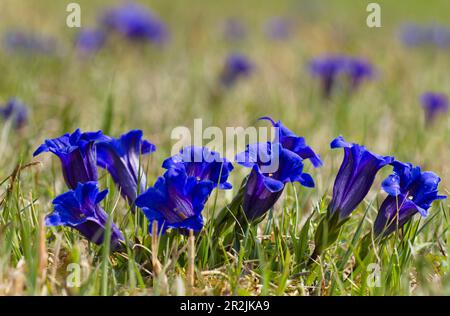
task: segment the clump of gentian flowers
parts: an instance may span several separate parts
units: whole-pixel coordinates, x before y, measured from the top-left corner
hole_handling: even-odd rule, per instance
[[[66,226],[76,229],[92,242],[100,245],[103,241],[109,217],[99,204],[106,196],[107,190],[99,192],[98,185],[98,173],[97,166],[104,168],[109,172],[117,185],[122,195],[133,208],[138,192],[144,189],[145,177],[140,162],[140,156],[155,151],[155,146],[146,140],[142,140],[142,130],[133,130],[116,139],[106,135],[102,131],[92,132],[83,132],[78,129],[74,132],[65,134],[57,138],[45,140],[32,155],[36,156],[48,151],[54,154],[60,159],[63,175],[69,191],[60,195],[54,199],[54,212],[46,217],[46,225],[51,226]],[[112,250],[119,250],[119,244],[125,239],[119,229],[111,222],[111,234],[110,245]]]
[[[225,189],[230,189],[231,185],[227,181],[228,176],[233,167],[225,158],[220,157],[219,153],[212,151],[205,147],[191,147],[185,148],[178,154],[166,160],[162,166],[168,170],[162,176],[158,178],[154,185],[139,196],[136,200],[136,205],[142,209],[150,224],[149,228],[150,234],[153,221],[157,222],[158,232],[163,233],[169,228],[178,229],[182,234],[192,230],[198,233],[203,227],[204,223],[202,212],[206,203],[214,188]]]
[[[216,221],[217,228],[219,232],[228,228],[234,223],[234,217],[239,222],[241,227],[245,227],[249,223],[257,223],[263,220],[268,211],[272,209],[281,196],[287,183],[297,182],[306,187],[314,188],[314,180],[310,175],[304,172],[304,160],[309,159],[316,168],[322,165],[320,158],[306,143],[303,137],[299,137],[279,122],[275,122],[271,118],[263,117],[272,123],[275,131],[275,137],[273,141],[246,145],[246,150],[235,157],[235,162],[252,170],[244,180],[238,193],[231,203],[221,211]],[[233,213],[235,217],[226,216],[229,212]]]
[[[427,92],[421,95],[420,100],[422,106],[425,114],[425,124],[429,125],[433,124],[436,119],[441,115],[447,116],[448,112],[448,107],[449,107],[447,95],[443,93],[431,92]]]
[[[55,139],[48,139],[38,147],[32,156],[36,156],[46,152],[50,152],[57,156],[60,160],[63,174],[67,186],[71,189],[75,189],[79,183],[94,182],[98,181],[98,176],[96,164],[97,162],[95,146],[97,142],[105,137],[101,131],[95,132],[82,132],[78,129],[71,134],[67,133]]]
[[[131,210],[140,209],[149,222],[149,233],[163,234],[169,229],[176,233],[187,234],[191,231],[199,233],[205,225],[203,211],[214,190],[230,190],[232,186],[228,179],[234,168],[232,163],[218,153],[205,147],[187,146],[178,153],[164,160],[161,166],[166,170],[152,185],[146,189],[146,177],[141,161],[142,157],[156,151],[155,145],[144,139],[142,131],[133,129],[117,138],[104,135],[102,131],[92,132],[83,132],[78,129],[54,139],[48,139],[35,151],[34,156],[50,151],[60,159],[63,175],[69,190],[53,199],[54,211],[46,217],[46,226],[66,226],[77,230],[91,242],[100,245],[105,242],[105,236],[109,237],[110,249],[118,251],[123,249],[124,236],[101,205],[109,191],[99,189],[97,166],[105,169],[111,176],[122,196],[128,203]],[[393,165],[393,173],[383,181],[382,188],[388,195],[379,208],[372,232],[361,239],[357,255],[363,260],[372,241],[381,242],[396,232],[402,231],[417,213],[426,217],[433,201],[446,198],[438,193],[439,177],[434,173],[406,163],[395,160],[393,156],[381,156],[356,143],[349,143],[341,135],[331,142],[330,148],[344,148],[344,158],[335,179],[331,200],[316,229],[314,241],[315,247],[307,264],[310,264],[337,240],[343,226],[362,202],[371,188],[378,172],[387,165]],[[282,196],[287,184],[297,182],[304,187],[313,188],[315,184],[312,176],[304,171],[305,159],[316,168],[323,164],[319,155],[300,137],[281,123],[269,117],[263,117],[259,119],[270,122],[275,132],[273,141],[248,144],[243,152],[236,155],[235,161],[238,165],[250,169],[233,200],[214,217],[210,221],[216,238],[230,231],[237,248],[247,229],[263,221]]]
[[[372,65],[365,59],[340,55],[331,55],[312,59],[309,64],[309,70],[312,76],[320,79],[322,93],[324,97],[329,98],[332,94],[334,89],[339,85],[344,87],[349,92],[355,91],[360,87],[363,82],[374,78],[375,71]]]
[[[54,210],[51,214],[46,217],[45,222],[47,226],[66,226],[78,230],[82,235],[95,244],[100,245],[104,242],[105,233],[108,222],[108,215],[99,204],[107,196],[108,189],[100,192],[95,181],[92,182],[78,183],[76,188],[60,195],[53,200]],[[110,241],[112,250],[117,250],[124,239],[122,234],[115,224],[111,222],[111,234]]]
[[[3,118],[6,121],[10,120],[15,128],[19,130],[23,128],[27,125],[28,121],[28,107],[22,102],[16,98],[10,98],[0,109],[0,114]]]

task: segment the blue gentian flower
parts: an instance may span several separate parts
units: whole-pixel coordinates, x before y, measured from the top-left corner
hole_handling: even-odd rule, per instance
[[[132,40],[147,41],[157,44],[164,44],[168,39],[168,31],[166,25],[151,11],[147,8],[137,3],[127,2],[117,7],[107,10],[101,18],[103,25],[110,29],[115,31],[125,37]]]
[[[22,31],[11,31],[5,34],[3,43],[5,50],[11,53],[19,53],[27,55],[51,55],[55,53],[56,49],[56,43],[54,39],[46,36]]]
[[[443,93],[429,92],[425,92],[427,93],[422,94],[421,99],[422,106],[425,112],[425,120],[427,124],[431,124],[438,116],[442,114],[446,115],[448,111],[448,100],[447,96]]]
[[[235,41],[244,39],[246,35],[246,31],[241,21],[236,18],[228,18],[224,23],[223,28],[223,32],[225,39],[231,41]]]
[[[370,189],[377,173],[381,168],[393,161],[393,157],[389,156],[381,156],[368,150],[363,146],[346,142],[342,136],[339,136],[330,143],[331,148],[344,148],[344,158],[334,183],[333,196],[328,208],[331,216],[337,214],[341,221],[346,219],[351,213],[362,201]]]
[[[252,169],[244,188],[245,195],[243,199],[242,206],[247,218],[251,221],[259,219],[277,202],[283,191],[286,183],[293,182],[298,182],[304,186],[309,187],[314,187],[314,182],[312,178],[309,174],[303,173],[303,159],[295,153],[285,148],[279,143],[274,143],[269,142],[248,145],[245,151],[236,156],[235,161],[239,164]]]
[[[152,143],[142,139],[144,133],[140,130],[132,130],[116,138],[106,137],[96,145],[97,151],[97,164],[108,171],[119,188],[123,197],[132,205],[137,196],[138,192],[143,192],[145,187],[146,179],[142,166],[140,164],[140,156],[154,152],[157,148]]]
[[[347,59],[343,56],[326,56],[313,59],[309,64],[309,69],[312,76],[319,77],[321,81],[322,88],[322,92],[325,97],[330,97],[338,76],[340,75],[345,68],[347,63]]]
[[[67,226],[76,229],[85,237],[92,242],[99,245],[103,243],[105,232],[108,222],[108,215],[101,207],[99,203],[104,199],[108,192],[108,190],[101,191],[100,193],[96,182],[78,183],[76,188],[60,195],[53,200],[54,210],[51,214],[46,217],[45,222],[47,226]],[[112,222],[111,229],[111,250],[117,249],[124,237],[118,228]]]
[[[265,33],[268,38],[274,40],[287,40],[292,34],[292,21],[288,20],[289,19],[278,17],[280,18],[273,18],[268,21],[265,26]]]
[[[319,155],[316,154],[311,147],[307,146],[306,142],[304,137],[300,137],[291,131],[280,122],[282,121],[275,122],[272,118],[268,117],[261,117],[260,120],[268,120],[272,123],[273,127],[278,130],[278,134],[274,142],[279,142],[284,148],[289,150],[295,153],[305,160],[309,158],[314,167],[319,167],[323,165],[322,161]]]
[[[20,129],[24,127],[28,122],[28,109],[26,105],[16,98],[10,98],[4,106],[0,110],[0,115],[6,120],[12,120],[16,129]]]
[[[37,156],[43,152],[50,152],[58,156],[61,162],[64,178],[67,185],[70,189],[75,189],[79,183],[85,183],[91,181],[97,181],[98,177],[96,165],[95,143],[106,138],[101,131],[95,132],[89,132],[83,133],[78,129],[72,134],[67,133],[58,138],[52,139],[48,139],[34,152],[33,156]]]
[[[382,204],[374,224],[374,232],[376,236],[382,235],[387,236],[407,223],[416,213],[420,213],[424,217],[428,215],[428,210],[434,200],[443,199],[446,197],[438,194],[438,186],[440,179],[435,173],[426,171],[422,172],[420,167],[411,165],[413,164],[395,161],[392,164],[394,168],[394,173],[385,179],[382,184],[383,190],[389,194]]]
[[[106,41],[106,35],[104,31],[99,29],[82,29],[76,36],[75,44],[78,51],[82,54],[89,54],[94,53],[100,50],[104,45]]]
[[[197,178],[199,180],[208,180],[213,182],[215,187],[218,184],[220,189],[231,189],[232,185],[227,182],[228,177],[233,168],[232,164],[224,158],[222,158],[218,152],[212,151],[205,147],[190,146],[181,150],[180,153],[169,158],[164,161],[162,167],[166,169],[175,168],[182,168],[186,170],[187,175]]]
[[[154,220],[158,223],[158,231],[163,233],[169,228],[180,229],[182,232],[190,229],[196,232],[200,231],[203,226],[203,218],[201,213],[208,198],[214,187],[213,181],[198,180],[194,177],[188,175],[185,169],[181,168],[171,168],[165,172],[163,176],[158,178],[155,185],[137,197],[135,204],[142,209],[150,224],[149,231]]]
[[[228,88],[234,85],[239,78],[249,76],[253,69],[253,65],[247,57],[243,55],[234,53],[228,56],[224,67],[220,76],[220,81],[223,86]]]

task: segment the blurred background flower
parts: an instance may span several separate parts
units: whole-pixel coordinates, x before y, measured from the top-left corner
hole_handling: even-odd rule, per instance
[[[167,27],[163,21],[158,18],[150,9],[140,4],[131,2],[127,2],[117,6],[106,10],[102,15],[100,19],[101,23],[108,29],[116,32],[128,39],[133,40],[146,42],[147,41],[156,44],[164,44],[168,39],[169,35]]]
[[[448,110],[448,99],[447,95],[443,93],[431,92],[426,92],[420,96],[420,101],[424,110],[425,116],[425,121],[427,125],[431,124],[441,115],[447,116]]]
[[[12,120],[13,124],[16,129],[20,129],[24,127],[28,122],[28,107],[17,98],[10,98],[3,107],[0,107],[0,113],[4,120]]]
[[[434,47],[441,48],[445,49],[450,47],[450,27],[448,26],[438,24],[422,25],[410,22],[402,24],[399,28],[399,36],[400,40],[405,46],[410,47]]]
[[[286,40],[290,38],[293,34],[293,21],[286,18],[280,17],[275,17],[277,18],[272,18],[265,24],[264,31],[266,35],[269,39],[276,40]]]
[[[225,62],[225,64],[220,75],[220,82],[224,87],[229,88],[235,85],[239,78],[243,78],[249,76],[254,69],[254,66],[250,60],[244,55],[236,53],[233,53],[228,56]]]
[[[19,30],[9,31],[4,35],[3,44],[5,50],[10,53],[18,53],[28,55],[42,54],[43,55],[52,55],[56,53],[56,39],[40,34]]]
[[[80,30],[76,37],[75,42],[75,46],[79,53],[86,55],[94,53],[100,50],[104,45],[106,41],[106,34],[103,30],[99,29],[91,28],[85,28]]]
[[[244,25],[240,19],[233,17],[226,19],[222,27],[223,34],[225,39],[229,41],[237,41],[242,40],[246,37],[247,33]]]

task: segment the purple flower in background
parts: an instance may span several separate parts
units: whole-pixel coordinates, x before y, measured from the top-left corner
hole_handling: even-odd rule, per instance
[[[406,46],[411,47],[415,47],[424,45],[429,43],[431,35],[431,33],[429,29],[425,27],[416,24],[410,23],[406,23],[401,26],[399,32],[399,37],[402,43]]]
[[[252,169],[245,185],[242,206],[247,218],[251,221],[260,219],[268,210],[272,208],[282,194],[286,183],[291,182],[298,182],[304,186],[309,187],[314,187],[314,182],[312,178],[309,174],[303,173],[303,159],[295,153],[287,149],[283,148],[281,144],[268,142],[248,145],[245,151],[236,156],[235,161],[241,165]]]
[[[232,185],[227,182],[228,177],[233,168],[232,164],[224,158],[221,158],[219,152],[211,151],[208,148],[204,147],[189,146],[181,150],[180,153],[169,158],[164,161],[162,167],[166,169],[175,168],[180,168],[185,170],[188,176],[194,177],[198,180],[208,181],[212,181],[215,186],[219,185],[219,188],[224,189],[231,189]]]
[[[309,64],[309,69],[312,76],[320,78],[322,87],[322,92],[325,97],[330,97],[338,76],[342,73],[346,66],[347,60],[344,56],[326,56],[313,59]]]
[[[106,10],[101,18],[102,24],[106,27],[117,32],[127,38],[134,40],[149,41],[156,44],[164,44],[168,39],[168,31],[166,25],[151,11],[147,8],[139,4],[128,2],[119,6]]]
[[[407,223],[416,213],[420,213],[423,217],[427,216],[428,210],[434,200],[443,199],[446,197],[438,194],[438,186],[440,179],[434,172],[421,172],[421,167],[414,167],[412,164],[395,161],[392,164],[394,168],[394,173],[384,180],[382,184],[383,190],[389,194],[382,204],[374,224],[374,232],[376,236],[382,235],[387,236]]]
[[[155,184],[136,198],[135,205],[142,209],[150,223],[149,228],[150,231],[153,220],[158,222],[158,231],[163,233],[169,228],[179,229],[182,231],[191,229],[196,232],[200,231],[203,226],[203,218],[201,213],[208,198],[214,187],[213,181],[198,180],[194,177],[188,176],[185,169],[181,168],[171,168],[165,172],[163,176],[158,178]]]
[[[441,26],[437,25],[435,25],[432,30],[432,41],[437,47],[445,49],[450,47],[450,28],[448,27]]]
[[[350,84],[352,89],[357,89],[363,81],[369,79],[373,78],[374,74],[374,70],[371,64],[367,61],[363,59],[359,58],[349,58],[346,68],[346,72],[350,80]]]
[[[356,90],[364,80],[373,78],[375,71],[369,62],[360,58],[336,55],[320,57],[312,60],[309,65],[309,69],[312,76],[321,78],[322,92],[325,97],[330,97],[332,92],[338,81],[341,78],[348,81],[350,90]]]
[[[58,138],[52,139],[48,139],[34,152],[33,156],[36,156],[44,152],[50,152],[58,156],[62,165],[62,170],[66,184],[71,189],[75,189],[79,183],[85,183],[91,181],[97,181],[98,177],[96,165],[95,144],[96,142],[105,138],[102,132],[103,131],[82,133],[78,128],[74,133],[70,134],[68,133]]]
[[[3,44],[6,51],[12,53],[18,53],[36,55],[36,54],[51,55],[55,53],[56,49],[56,41],[52,38],[37,34],[20,31],[11,31],[6,33],[4,37]]]
[[[243,55],[234,53],[234,54],[229,55],[226,61],[223,69],[220,76],[220,81],[223,86],[228,88],[234,85],[239,78],[249,76],[253,69],[253,65],[247,57]]]
[[[233,41],[241,40],[245,38],[246,36],[246,31],[244,26],[241,22],[241,21],[236,18],[229,18],[224,22],[223,29],[223,33],[226,40]]]
[[[97,152],[97,164],[108,171],[119,188],[122,195],[128,202],[132,206],[139,192],[143,192],[145,187],[146,179],[143,169],[140,163],[140,156],[154,152],[157,147],[146,140],[142,139],[144,133],[140,130],[132,130],[118,138],[106,137],[96,144]]]
[[[271,18],[266,24],[264,30],[266,35],[269,39],[276,40],[285,40],[289,38],[292,34],[292,21],[289,20],[284,18]]]
[[[28,122],[28,109],[26,105],[16,98],[10,98],[4,106],[0,109],[0,113],[2,117],[6,120],[12,120],[16,129],[20,129],[24,127]]]
[[[94,53],[100,50],[104,45],[106,41],[106,35],[103,30],[97,29],[82,29],[76,36],[75,44],[78,51],[83,54],[87,54]]]
[[[108,190],[101,191],[100,193],[96,182],[89,182],[85,183],[78,183],[76,188],[60,195],[53,200],[54,211],[46,217],[45,222],[47,226],[67,226],[76,229],[85,237],[92,242],[98,245],[102,244],[104,239],[106,229],[108,222],[108,214],[98,204],[104,199],[108,192]],[[112,223],[111,226],[111,249],[116,250],[124,238],[119,229]]]
[[[275,122],[272,118],[268,117],[261,117],[260,120],[267,120],[271,122],[274,128],[278,128],[278,133],[277,137],[274,142],[279,142],[284,148],[289,150],[295,153],[305,160],[309,158],[314,167],[319,167],[323,165],[319,155],[316,154],[311,147],[307,146],[306,142],[304,138],[298,136],[283,125],[282,125],[281,121]]]
[[[330,143],[331,148],[344,148],[344,157],[340,168],[335,180],[332,199],[328,208],[330,215],[338,214],[340,221],[345,220],[351,213],[362,201],[370,189],[377,173],[380,169],[394,160],[394,158],[389,156],[381,156],[368,150],[363,146],[346,142],[342,136],[339,136]]]
[[[431,124],[439,115],[447,115],[448,109],[448,98],[445,94],[441,93],[431,92],[427,92],[421,95],[420,101],[425,112],[425,120],[427,124]]]
[[[412,23],[406,23],[401,25],[399,31],[399,36],[400,40],[405,46],[409,47],[430,46],[434,46],[440,48],[450,48],[450,27],[436,24],[428,25],[420,25]]]

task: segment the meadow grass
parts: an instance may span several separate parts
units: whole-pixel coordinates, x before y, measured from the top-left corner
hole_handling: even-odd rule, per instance
[[[329,142],[340,133],[349,141],[361,143],[379,154],[392,155],[437,173],[442,179],[440,191],[447,195],[450,182],[448,161],[450,129],[447,117],[441,117],[435,126],[426,129],[418,99],[425,90],[450,91],[448,51],[422,48],[406,49],[397,41],[396,28],[404,20],[447,22],[449,17],[445,1],[378,1],[382,6],[382,29],[370,29],[365,25],[367,1],[188,1],[144,1],[168,23],[172,37],[166,47],[158,48],[148,45],[133,45],[117,38],[93,58],[81,59],[73,51],[73,30],[65,26],[65,2],[2,0],[0,6],[0,31],[17,28],[42,32],[56,37],[60,45],[57,56],[21,56],[0,52],[0,101],[16,95],[29,105],[31,113],[29,125],[18,133],[9,122],[0,124],[0,295],[178,295],[421,295],[450,294],[449,259],[450,242],[448,201],[434,203],[427,218],[416,217],[404,230],[393,235],[386,243],[371,245],[365,261],[358,258],[358,243],[371,229],[379,206],[385,197],[380,188],[381,181],[390,171],[389,166],[380,172],[369,194],[343,228],[337,242],[311,265],[306,264],[313,248],[314,234],[320,215],[324,213],[331,196],[334,179],[342,159],[342,151],[329,149]],[[237,231],[228,229],[218,237],[212,224],[215,216],[235,195],[248,169],[236,167],[231,176],[232,192],[214,191],[205,208],[206,228],[197,236],[182,236],[172,231],[163,236],[149,235],[147,222],[142,213],[131,211],[106,173],[100,173],[100,187],[110,191],[102,206],[124,233],[130,247],[111,255],[108,246],[91,245],[73,229],[43,227],[43,217],[52,211],[51,199],[67,190],[56,157],[47,154],[33,160],[32,153],[43,140],[80,128],[84,131],[101,129],[108,134],[117,136],[131,129],[142,129],[146,138],[157,145],[157,152],[142,160],[149,187],[162,172],[161,163],[171,152],[171,130],[178,126],[192,127],[194,118],[202,118],[204,126],[254,126],[264,124],[255,120],[262,116],[271,116],[305,138],[324,160],[324,167],[317,169],[307,166],[317,183],[313,190],[290,183],[273,210],[255,227],[241,228],[242,243],[231,249],[226,243]],[[376,67],[379,76],[352,95],[336,94],[330,101],[321,98],[318,83],[310,78],[306,66],[310,58],[328,52],[340,52],[368,58]],[[220,99],[211,101],[210,94],[227,54],[234,51],[244,52],[256,64],[256,71]],[[286,15],[296,17],[295,33],[288,42],[273,42],[264,37],[262,27],[267,18]],[[237,43],[225,42],[220,32],[221,22],[229,16],[241,17],[248,29],[248,39]],[[83,26],[94,25],[97,11],[111,2],[80,0]],[[81,265],[81,283],[79,287],[69,287],[67,281],[72,263]],[[368,286],[372,262],[377,264],[381,272],[378,286]]]

